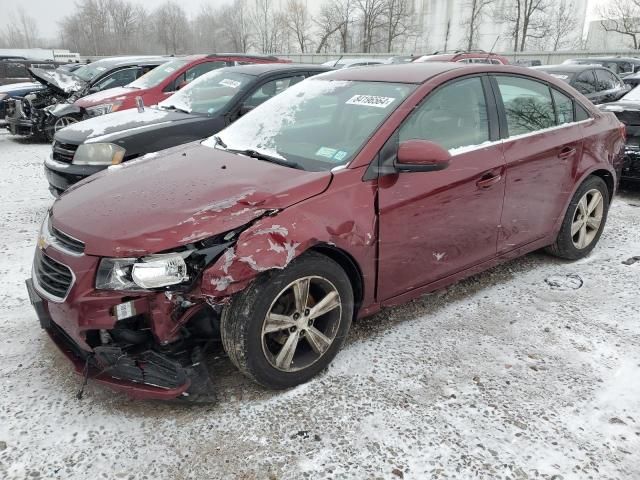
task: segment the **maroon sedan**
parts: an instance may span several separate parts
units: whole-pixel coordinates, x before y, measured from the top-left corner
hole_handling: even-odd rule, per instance
[[[246,375],[268,388],[286,388],[305,382],[326,367],[343,345],[352,320],[441,288],[497,264],[544,247],[552,254],[569,259],[583,258],[597,245],[617,185],[625,130],[613,114],[601,112],[568,85],[543,73],[506,66],[427,63],[340,70],[305,80],[252,111],[214,137],[114,167],[79,183],[54,203],[44,222],[28,287],[41,324],[82,373],[140,398],[201,397],[211,393],[210,377],[201,360],[207,344],[220,339],[232,362]]]

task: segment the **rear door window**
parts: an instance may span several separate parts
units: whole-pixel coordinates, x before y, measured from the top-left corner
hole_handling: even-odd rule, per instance
[[[293,85],[305,79],[303,75],[290,77],[277,79],[269,81],[260,86],[243,104],[243,107],[254,108]]]
[[[500,94],[503,102],[509,136],[521,135],[556,126],[555,114],[550,90],[547,85],[536,81],[520,77],[502,76],[496,76]]]
[[[412,139],[419,139],[432,141],[447,149],[477,145],[487,142],[490,138],[487,106],[481,79],[477,76],[452,82],[440,88],[428,96],[424,102],[416,109],[400,128],[399,135],[400,142]]]
[[[193,67],[189,69],[185,73],[185,78],[186,82],[190,82],[194,80],[205,73],[222,67],[227,66],[227,62],[221,61],[216,61],[214,62],[208,62],[202,63]]]
[[[610,90],[618,88],[619,84],[618,80],[612,72],[602,69],[595,70],[597,85],[597,91]]]
[[[593,70],[586,70],[577,75],[573,85],[578,91],[584,95],[594,93],[598,91],[596,79],[594,75]]]
[[[124,86],[134,81],[138,76],[139,67],[132,67],[119,70],[108,75],[94,84],[94,90],[101,91],[106,89]]]

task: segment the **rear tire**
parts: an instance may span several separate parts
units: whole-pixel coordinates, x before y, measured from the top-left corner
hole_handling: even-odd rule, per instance
[[[587,256],[594,248],[599,240],[605,225],[610,204],[609,192],[606,184],[602,178],[595,176],[590,176],[583,182],[575,193],[568,207],[555,243],[547,248],[547,252],[555,256],[571,260],[576,260]]]
[[[348,276],[337,263],[321,254],[309,252],[295,260],[283,270],[272,270],[260,276],[246,289],[232,297],[230,304],[223,309],[221,323],[221,334],[224,348],[233,364],[246,376],[267,388],[280,389],[292,387],[308,381],[328,365],[343,345],[349,330],[353,314],[353,291]]]

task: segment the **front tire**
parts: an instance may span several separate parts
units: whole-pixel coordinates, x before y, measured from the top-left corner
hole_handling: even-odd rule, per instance
[[[45,130],[45,134],[48,141],[53,142],[55,134],[60,130],[70,125],[78,122],[80,120],[76,117],[71,115],[65,115],[61,117],[53,117],[48,119],[46,123]]]
[[[222,313],[221,329],[223,346],[233,364],[245,375],[267,388],[276,389],[289,388],[308,381],[328,365],[343,345],[350,327],[353,311],[353,290],[347,275],[337,263],[321,254],[309,252],[295,260],[283,270],[272,270],[259,277],[246,289],[233,297]]]
[[[566,259],[575,260],[585,257],[594,249],[602,233],[607,218],[610,201],[609,192],[607,186],[602,178],[594,176],[590,176],[583,182],[575,193],[569,205],[559,233],[555,243],[547,248],[548,252],[555,256]]]

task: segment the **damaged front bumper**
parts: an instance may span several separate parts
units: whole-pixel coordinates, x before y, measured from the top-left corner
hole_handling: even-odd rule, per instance
[[[215,397],[210,378],[202,357],[207,344],[207,338],[215,338],[215,328],[211,328],[201,336],[195,335],[190,339],[178,330],[185,315],[191,318],[199,317],[210,324],[217,319],[216,312],[206,304],[196,305],[177,315],[169,299],[162,293],[158,293],[156,298],[141,297],[126,302],[134,316],[124,320],[118,320],[117,306],[122,304],[122,297],[93,292],[63,303],[52,301],[37,280],[38,273],[34,267],[33,278],[27,280],[26,285],[30,300],[37,314],[41,326],[70,361],[78,374],[135,398],[167,400],[177,398],[194,401],[213,401]],[[153,324],[154,314],[164,320],[165,326]],[[82,289],[82,277],[76,279],[76,285]],[[132,322],[143,328],[129,328]],[[156,333],[166,340],[158,342]]]
[[[625,149],[623,162],[621,176],[622,180],[640,181],[640,146],[633,144],[635,145],[627,145]]]

